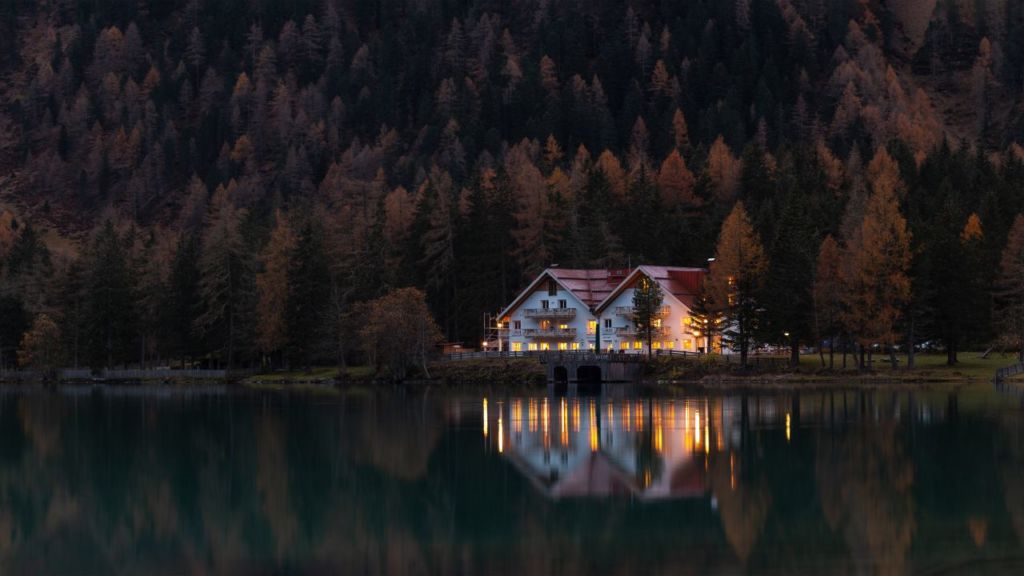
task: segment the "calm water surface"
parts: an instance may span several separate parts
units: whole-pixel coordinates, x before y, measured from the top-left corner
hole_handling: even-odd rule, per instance
[[[406,394],[307,396],[238,393],[218,390],[179,392],[111,390],[11,391],[0,393],[0,574],[744,574],[1024,574],[1024,411],[1019,398],[981,393],[914,392],[697,395],[565,399],[543,396]]]

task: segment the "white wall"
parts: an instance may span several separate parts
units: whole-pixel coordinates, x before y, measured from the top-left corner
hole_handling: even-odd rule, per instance
[[[671,314],[663,319],[663,326],[668,329],[668,335],[655,338],[665,348],[665,341],[671,341],[673,345],[672,350],[696,352],[699,345],[689,331],[683,324],[684,318],[689,317],[689,310],[682,304],[669,295],[665,293],[663,305],[671,308]],[[602,312],[602,322],[607,319],[612,319],[613,328],[609,331],[605,329],[602,323],[602,346],[605,351],[610,344],[615,351],[619,351],[622,339],[615,335],[615,328],[622,327],[635,327],[634,323],[627,318],[616,314],[616,309],[620,307],[633,307],[634,287],[623,290]],[[642,337],[627,338],[630,352],[637,353],[646,352],[646,341],[642,344],[643,350],[634,350],[634,342],[638,340],[643,341]]]
[[[542,280],[534,291],[528,295],[518,307],[510,314],[508,350],[515,351],[517,342],[523,351],[529,351],[529,343],[536,343],[539,350],[542,343],[547,343],[552,351],[558,350],[558,343],[566,343],[568,349],[572,351],[572,343],[577,343],[579,350],[587,350],[594,341],[594,336],[587,333],[589,321],[594,319],[588,308],[570,292],[558,285],[557,295],[549,295],[547,280]],[[547,300],[550,308],[558,308],[559,300],[567,300],[567,308],[576,308],[576,315],[573,319],[562,320],[550,318],[553,328],[563,324],[576,329],[576,335],[574,339],[529,338],[524,335],[524,331],[530,329],[540,329],[542,318],[528,318],[524,311],[528,309],[539,309],[543,307],[542,301]],[[515,321],[521,322],[521,330],[515,330]]]

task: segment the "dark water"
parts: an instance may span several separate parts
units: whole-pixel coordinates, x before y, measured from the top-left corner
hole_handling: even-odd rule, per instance
[[[537,397],[400,394],[317,396],[230,393],[215,390],[188,394],[120,390],[0,393],[0,574],[694,574],[1024,574],[1024,416],[1019,399],[984,393],[827,393],[568,399]]]

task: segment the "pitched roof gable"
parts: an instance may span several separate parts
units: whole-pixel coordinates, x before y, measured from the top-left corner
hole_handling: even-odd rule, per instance
[[[607,296],[629,275],[630,269],[575,269],[549,268],[543,272],[525,289],[521,292],[513,302],[502,311],[499,317],[504,318],[519,306],[523,300],[535,291],[540,286],[544,279],[550,278],[556,281],[560,287],[569,292],[578,300],[590,309],[594,308],[604,301]]]
[[[573,269],[549,268],[544,271],[501,312],[499,318],[504,318],[514,310],[547,279],[555,280],[561,288],[569,292],[589,309],[601,311],[605,308],[625,289],[633,285],[641,272],[658,283],[664,293],[672,297],[691,309],[696,297],[699,293],[703,280],[707,273],[706,269],[659,266],[641,266],[635,269]]]
[[[695,300],[700,291],[703,280],[707,273],[706,269],[660,266],[649,266],[645,265],[637,268],[611,291],[597,308],[598,312],[604,310],[626,289],[634,284],[642,273],[658,283],[662,291],[687,307],[692,309]]]

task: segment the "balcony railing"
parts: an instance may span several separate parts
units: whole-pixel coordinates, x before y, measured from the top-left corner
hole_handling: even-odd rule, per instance
[[[523,335],[528,338],[551,338],[555,339],[564,338],[574,338],[577,334],[577,328],[552,328],[548,329],[523,329]]]
[[[646,336],[646,332],[635,327],[617,327],[615,330],[615,335],[621,337],[631,337]],[[657,337],[663,337],[668,336],[669,332],[668,327],[652,328],[652,336]]]
[[[525,309],[524,312],[525,317],[530,318],[575,318],[577,312],[576,308],[566,307],[568,308],[553,308]]]
[[[620,306],[615,308],[615,315],[628,318],[633,318],[636,313],[636,308],[632,306]],[[657,316],[663,318],[669,316],[671,313],[671,306],[663,306],[659,311]]]

